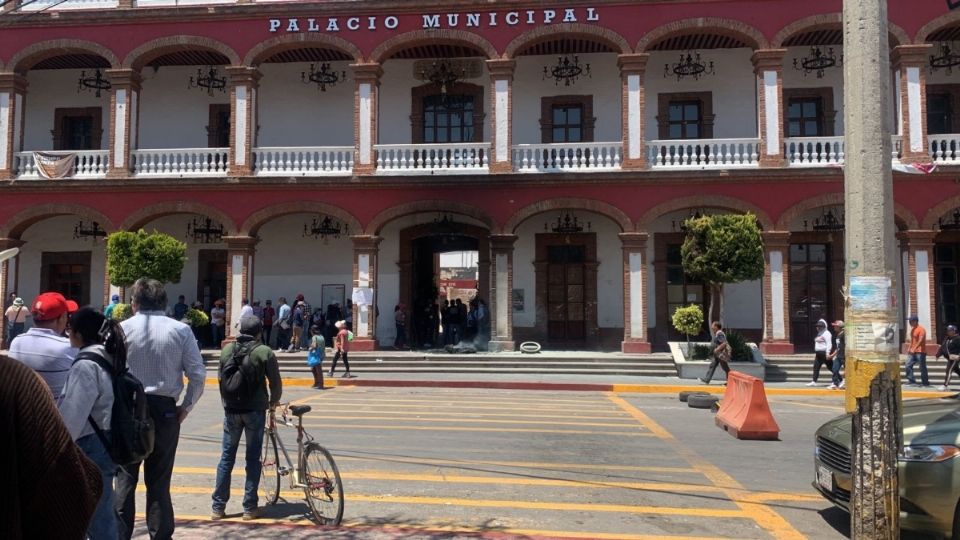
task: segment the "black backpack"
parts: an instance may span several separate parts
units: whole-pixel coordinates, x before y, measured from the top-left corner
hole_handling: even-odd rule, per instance
[[[254,341],[243,344],[237,342],[232,355],[219,365],[219,383],[221,396],[225,407],[243,408],[253,399],[264,378],[260,371],[250,358],[250,353],[260,344]]]
[[[95,362],[110,375],[113,383],[114,403],[112,408],[109,438],[91,417],[87,419],[117,465],[128,465],[141,462],[153,451],[155,435],[154,423],[149,413],[146,396],[142,383],[130,373],[126,365],[120,366],[111,365],[99,354],[88,351],[79,354],[74,361],[90,360]]]

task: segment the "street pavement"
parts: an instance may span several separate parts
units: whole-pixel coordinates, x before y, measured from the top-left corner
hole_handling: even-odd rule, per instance
[[[333,452],[342,475],[346,501],[343,526],[334,530],[313,525],[301,493],[282,486],[285,501],[264,510],[262,519],[244,523],[240,519],[243,479],[242,445],[233,477],[233,490],[226,521],[210,522],[210,503],[222,432],[222,412],[216,386],[209,383],[200,403],[183,425],[172,490],[178,520],[177,539],[253,538],[598,538],[848,538],[847,516],[818,496],[812,487],[813,432],[822,423],[842,412],[842,393],[819,395],[771,395],[771,407],[782,430],[780,442],[738,441],[714,425],[712,412],[688,408],[675,394],[436,388],[340,387],[322,391],[289,384],[283,398],[313,406],[305,418],[306,429]],[[294,430],[281,427],[286,445],[293,446]],[[141,484],[137,510],[145,508]],[[146,538],[144,524],[140,521],[137,536]]]

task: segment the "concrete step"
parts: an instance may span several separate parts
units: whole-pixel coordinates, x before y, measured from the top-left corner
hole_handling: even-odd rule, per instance
[[[766,378],[768,382],[806,382],[811,380],[813,367],[813,354],[806,355],[778,356],[766,357],[768,365]],[[932,384],[936,385],[941,384],[945,377],[946,361],[934,361],[928,357],[927,365],[929,378]],[[820,382],[829,382],[829,371],[822,367],[820,377]],[[901,367],[901,379],[906,380],[905,367]],[[915,368],[915,376],[919,379],[919,371]]]

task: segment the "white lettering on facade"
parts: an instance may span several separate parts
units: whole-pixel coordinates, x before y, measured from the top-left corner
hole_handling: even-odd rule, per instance
[[[289,19],[288,22],[287,32],[299,32],[298,19],[293,18],[295,19]]]
[[[565,9],[565,13],[563,21],[564,23],[573,22],[578,22],[575,14],[575,10],[571,8],[567,8],[569,9]]]
[[[459,14],[454,13],[452,14],[447,14],[447,23],[449,27],[454,27],[454,28],[458,26],[459,18]]]
[[[479,12],[474,14],[467,14],[467,20],[466,27],[479,27],[480,23],[480,16]]]
[[[508,12],[505,17],[506,23],[510,26],[516,26],[519,22],[519,12]]]
[[[368,29],[371,30],[375,30],[376,28],[376,17],[371,16],[369,17],[368,18]]]
[[[279,27],[280,27],[281,23],[282,22],[278,19],[270,19],[269,22],[269,32],[276,32]]]
[[[388,29],[396,29],[399,24],[399,19],[395,16],[387,16],[384,21],[384,26]]]
[[[489,13],[489,21],[488,25],[492,27],[497,26],[497,14],[496,12],[493,12]]]
[[[316,22],[316,19],[312,18],[308,18],[308,27],[307,31],[310,32],[318,32],[321,30],[320,29]]]
[[[555,19],[556,15],[556,11],[551,9],[549,10],[545,10],[544,13],[544,24],[549,24]]]
[[[559,23],[575,23],[580,21],[597,22],[601,19],[596,8],[572,8],[532,10],[501,12],[490,12],[422,14],[422,25],[423,29],[497,27],[501,21],[512,28],[521,24],[532,25],[547,25]],[[391,30],[398,29],[400,21],[398,16],[369,16],[359,16],[341,17],[346,20],[346,30],[356,32],[364,28],[371,31],[376,31],[381,27]],[[303,30],[307,32],[340,32],[340,17],[329,18],[305,18],[306,23]],[[268,32],[273,33],[281,32],[294,33],[301,32],[300,18],[268,18]],[[461,27],[461,20],[465,23]]]
[[[423,28],[440,28],[440,22],[439,15],[423,15]]]
[[[351,17],[347,19],[346,25],[349,30],[359,30],[360,21],[358,17]]]
[[[340,30],[338,24],[338,19],[336,18],[332,18],[328,19],[327,32],[339,32]]]
[[[527,24],[530,25],[535,24],[535,20],[534,17],[536,12],[531,10],[526,11],[527,17]]]
[[[587,21],[596,22],[594,21],[599,21],[599,16],[596,12],[595,8],[587,8]]]

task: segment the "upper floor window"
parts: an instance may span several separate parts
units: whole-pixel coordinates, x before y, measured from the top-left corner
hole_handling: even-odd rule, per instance
[[[549,96],[541,98],[541,142],[546,144],[553,143],[566,143],[593,142],[594,138],[593,95],[571,95],[569,96]]]
[[[713,128],[714,116],[712,112],[712,92],[698,92],[696,93],[671,93],[659,94],[658,120],[659,138],[676,140],[685,139],[709,139],[713,137]]]
[[[98,107],[91,107],[87,108],[55,108],[55,120],[53,134],[53,150],[95,150],[101,148],[102,126],[102,109]]]
[[[821,97],[801,97],[788,100],[787,113],[788,118],[787,131],[787,137],[818,137],[824,135],[823,130],[824,119],[823,114],[823,105]]]
[[[423,143],[445,143],[474,142],[474,97],[467,95],[457,95],[442,94],[423,97]]]
[[[953,123],[953,95],[948,92],[940,92],[934,93],[928,92],[927,99],[927,125],[929,134],[946,134],[954,132]]]
[[[209,123],[207,127],[208,139],[208,147],[213,148],[225,148],[230,146],[230,119],[231,113],[229,104],[211,104],[209,107]]]

